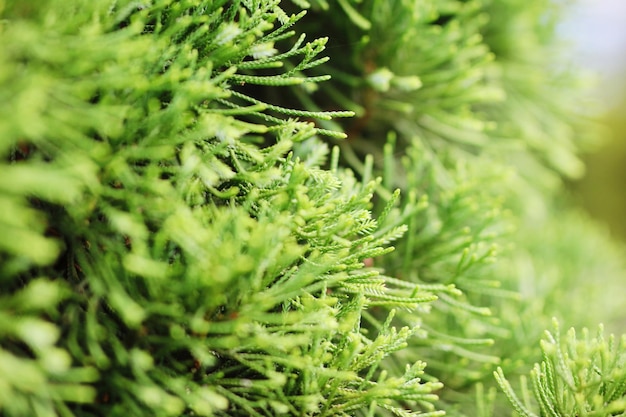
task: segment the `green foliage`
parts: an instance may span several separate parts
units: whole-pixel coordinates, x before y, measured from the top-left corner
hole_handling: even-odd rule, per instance
[[[626,360],[626,335],[617,340],[613,334],[605,339],[602,325],[598,328],[597,337],[592,337],[585,327],[582,332],[582,338],[578,339],[573,328],[567,333],[567,340],[561,341],[558,323],[554,321],[554,333],[548,332],[541,344],[543,359],[541,363],[535,365],[531,373],[532,393],[540,411],[540,415],[551,416],[611,416],[624,415],[626,411],[626,372],[623,367]],[[500,368],[494,375],[518,414],[527,417],[537,416],[530,409],[528,395],[529,389],[525,387],[524,401],[520,400],[512,390]]]
[[[369,337],[359,332],[360,312],[366,303],[411,307],[437,298],[430,292],[412,288],[408,295],[384,292],[385,279],[375,270],[363,270],[362,260],[390,252],[389,242],[402,234],[402,227],[373,237],[377,225],[367,208],[375,182],[362,186],[344,169],[320,170],[329,148],[318,147],[306,163],[290,153],[293,144],[319,133],[342,136],[287,117],[304,116],[324,119],[351,114],[284,109],[265,103],[232,88],[243,84],[288,85],[323,81],[299,75],[309,67],[320,64],[325,39],[297,43],[281,55],[272,46],[277,40],[295,35],[289,29],[302,15],[288,16],[273,2],[228,5],[164,1],[149,5],[102,2],[68,4],[52,1],[44,16],[31,16],[35,11],[11,5],[4,10],[3,53],[3,174],[2,270],[4,302],[2,306],[2,409],[9,415],[141,415],[265,415],[306,412],[333,415],[375,405],[394,410],[394,401],[418,401],[428,410],[438,383],[419,383],[423,364],[417,363],[398,376],[380,374],[375,368],[382,358],[401,348],[414,331],[386,326]],[[272,76],[253,75],[258,68],[281,65],[286,57],[300,60],[293,68]]]
[[[553,316],[571,324],[615,323],[622,300],[603,300],[623,279],[622,252],[583,216],[572,210],[559,188],[561,177],[581,174],[577,155],[593,134],[568,97],[573,85],[549,59],[555,15],[548,1],[407,1],[153,0],[45,0],[36,5],[15,0],[0,1],[0,308],[0,414],[8,416],[194,416],[393,416],[490,415],[505,408],[508,395],[518,413],[530,416],[531,403],[519,401],[503,375],[523,375],[526,364],[542,360],[536,344]],[[542,416],[557,406],[584,415],[588,403],[600,416],[623,411],[623,346],[585,337],[562,352],[557,335],[543,344],[544,361],[532,375]],[[497,381],[507,395],[496,394],[493,372],[498,365]],[[596,385],[579,385],[580,371]]]

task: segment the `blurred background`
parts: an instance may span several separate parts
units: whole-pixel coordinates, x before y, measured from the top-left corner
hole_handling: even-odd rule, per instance
[[[574,0],[568,10],[560,29],[564,38],[570,45],[571,58],[574,63],[589,71],[590,81],[590,93],[595,99],[598,105],[591,110],[596,112],[599,120],[608,127],[604,144],[594,152],[586,155],[587,173],[583,179],[571,184],[574,196],[584,208],[600,221],[605,224],[613,236],[626,242],[626,0]]]

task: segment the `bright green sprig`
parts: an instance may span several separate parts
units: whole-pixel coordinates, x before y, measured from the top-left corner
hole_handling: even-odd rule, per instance
[[[327,81],[331,76],[306,77],[308,78],[296,77],[280,77],[280,78],[273,76],[256,76],[242,75],[234,74],[231,79],[240,83],[247,83],[260,85],[277,86],[297,85],[306,82],[316,82]]]
[[[604,336],[603,326],[599,326],[596,337],[591,335],[587,329],[583,329],[581,337],[577,337],[576,333],[572,328],[567,334],[567,340],[561,340],[559,326],[555,319],[553,332],[547,332],[541,343],[543,358],[542,362],[534,366],[531,376],[534,398],[540,410],[540,414],[558,417],[573,416],[600,416],[605,417],[626,414],[626,373],[623,366],[626,359],[626,335],[618,339],[613,335]],[[498,383],[518,413],[526,417],[535,417],[530,404],[519,400],[510,383],[506,379],[501,368],[494,374]]]
[[[273,105],[264,103],[247,95],[233,91],[233,96],[240,98],[248,102],[256,104],[262,104],[267,106],[267,109],[289,116],[296,116],[317,118],[321,120],[330,120],[335,117],[351,117],[355,114],[350,111],[332,111],[320,112],[300,110],[291,109]]]

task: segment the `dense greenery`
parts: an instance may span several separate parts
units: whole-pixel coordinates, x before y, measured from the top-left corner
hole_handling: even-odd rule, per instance
[[[310,0],[44,0],[33,2],[0,0],[0,414],[4,416],[375,416],[535,416],[626,416],[625,339],[572,333],[562,342],[556,321],[568,326],[606,326],[619,332],[623,252],[567,200],[560,183],[584,172],[578,154],[594,143],[594,130],[576,93],[576,74],[559,64],[553,27],[560,12],[557,2],[545,0]]]

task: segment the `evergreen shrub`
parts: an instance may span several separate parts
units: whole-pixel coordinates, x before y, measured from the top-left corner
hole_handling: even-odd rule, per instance
[[[626,416],[626,339],[571,331],[562,340],[558,324],[619,329],[624,274],[622,249],[571,204],[563,190],[562,181],[582,175],[580,153],[595,144],[595,130],[576,91],[576,73],[559,64],[555,28],[561,5],[549,0],[42,0],[35,2],[0,0],[0,415],[5,416],[482,416]]]

